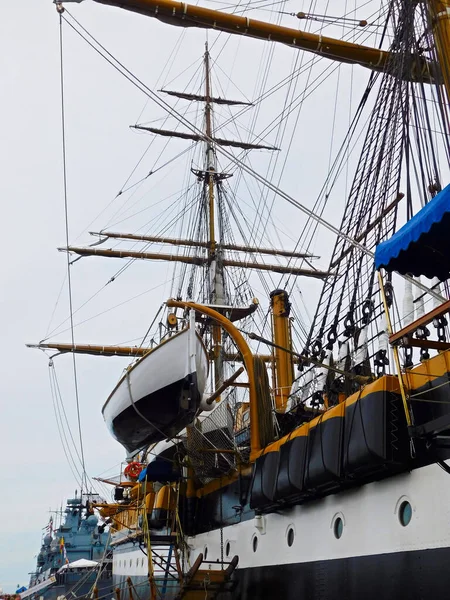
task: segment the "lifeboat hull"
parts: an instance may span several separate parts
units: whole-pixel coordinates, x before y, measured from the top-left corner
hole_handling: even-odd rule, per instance
[[[169,338],[139,360],[122,378],[109,397],[102,410],[105,421],[113,436],[131,453],[153,443],[172,437],[192,421],[199,407],[203,395],[208,374],[208,357],[202,341],[192,326]]]

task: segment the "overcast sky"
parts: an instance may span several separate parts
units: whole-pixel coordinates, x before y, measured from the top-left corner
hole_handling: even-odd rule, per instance
[[[53,412],[46,355],[25,348],[25,342],[35,342],[45,337],[51,320],[54,328],[68,316],[67,289],[64,285],[59,304],[51,317],[66,273],[65,256],[55,249],[65,243],[62,186],[59,76],[58,18],[51,0],[23,0],[3,3],[0,22],[0,87],[2,244],[0,302],[0,372],[2,376],[0,454],[0,586],[9,591],[27,584],[51,509],[55,509],[75,491],[77,485],[64,457]],[[68,181],[71,241],[89,241],[85,233],[94,219],[98,229],[106,223],[98,215],[106,207],[113,214],[110,204],[147,145],[149,139],[129,131],[145,106],[146,99],[72,34],[66,30],[66,86]],[[160,73],[180,35],[181,31],[134,14],[87,2],[67,5],[82,23],[151,87],[161,84]],[[170,282],[154,296],[143,293],[171,278],[166,265],[149,272],[147,265],[137,265],[122,276],[120,285],[95,299],[75,320],[82,320],[137,294],[144,294],[121,312],[113,311],[76,329],[77,342],[117,343],[141,337],[161,300],[170,293]],[[96,476],[119,464],[125,453],[111,437],[103,422],[100,409],[127,362],[121,359],[78,357],[82,428],[88,473]],[[328,166],[329,140],[320,139],[330,130],[334,103],[320,93],[308,123],[293,144],[288,165],[291,175],[284,178],[282,187],[311,206],[321,186]],[[221,65],[247,96],[251,98],[258,75],[253,68],[264,49],[263,44],[250,39],[233,42],[228,63],[226,47]],[[107,265],[92,259],[73,268],[74,306],[78,307],[110,279],[120,267],[117,261]],[[206,33],[191,29],[183,38],[183,49],[172,68],[174,76],[202,56]],[[54,360],[68,414],[76,434],[75,408],[71,358],[67,356]],[[277,218],[286,223],[287,234],[294,241],[304,221],[293,209],[281,204],[276,211]],[[270,75],[275,82],[290,71],[296,50],[277,47],[275,69]],[[369,74],[358,67],[354,87],[361,87]],[[140,208],[163,193],[156,182],[154,196],[140,199]],[[338,223],[342,201],[326,215]],[[337,139],[348,121],[348,109],[337,125]],[[321,249],[325,255],[333,243],[328,233]],[[58,340],[70,342],[70,332],[61,329]],[[238,90],[228,83],[230,97],[236,98]],[[151,120],[151,108],[145,107],[145,116]],[[347,82],[341,89],[348,96]]]

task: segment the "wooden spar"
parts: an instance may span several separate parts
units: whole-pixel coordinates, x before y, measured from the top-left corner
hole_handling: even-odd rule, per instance
[[[213,394],[206,399],[206,404],[211,405],[215,400],[219,398],[223,391],[224,391],[233,384],[238,377],[244,372],[244,367],[240,367],[237,371],[226,380],[222,384]]]
[[[203,258],[180,255],[173,255],[133,251],[92,248],[69,247],[57,249],[60,251],[72,252],[81,256],[99,256],[113,258],[125,258],[149,260],[161,260],[173,262],[180,262],[202,266],[208,264],[208,260]],[[223,259],[221,265],[227,267],[233,266],[242,268],[284,273],[299,276],[304,276],[323,279],[332,273],[311,269],[305,269],[301,268],[252,262],[245,262],[228,259]]]
[[[132,234],[111,232],[105,231],[107,232],[90,232],[91,235],[107,238],[120,239],[126,239],[140,241],[144,241],[163,244],[168,244],[180,246],[190,246],[195,247],[206,248],[210,247],[208,242],[195,241],[184,239],[170,238],[154,236]]]
[[[154,134],[169,137],[178,137],[178,138],[191,140],[199,142],[205,142],[209,140],[218,145],[234,147],[246,150],[262,149],[274,151],[278,151],[280,149],[272,146],[242,142],[231,140],[226,140],[221,138],[213,137],[209,135],[191,134],[192,133],[174,131],[138,125],[134,125],[130,127],[139,130],[147,131]]]
[[[440,352],[450,349],[450,342],[444,342],[425,339],[416,339],[410,336],[402,338],[401,345],[404,347],[413,347],[437,350]]]
[[[248,247],[244,245],[226,244],[221,244],[220,247],[225,250],[230,250],[242,252],[254,253],[258,253],[270,255],[276,255],[289,257],[294,258],[309,258],[307,259],[319,258],[311,254],[305,253],[299,253],[277,249],[272,249],[256,247]]]
[[[126,239],[141,241],[145,241],[164,244],[168,244],[206,248],[210,247],[208,242],[204,242],[181,239],[142,235],[104,231],[105,232],[90,232],[91,235],[100,236],[104,236],[105,238]],[[307,258],[312,259],[318,257],[308,253],[300,253],[287,250],[265,248],[231,244],[217,244],[217,246],[224,250],[230,250],[242,252],[284,256],[295,258]]]
[[[145,259],[148,260],[160,260],[172,262],[182,262],[190,264],[201,265],[207,264],[207,260],[199,257],[194,257],[179,255],[172,255],[155,253],[141,252],[122,250],[117,250],[94,248],[69,247],[67,248],[58,248],[59,251],[63,251],[72,252],[81,256],[99,256],[117,258]]]
[[[301,50],[309,51],[336,61],[359,65],[377,71],[383,71],[388,68],[390,61],[390,52],[328,37],[249,18],[172,0],[94,0],[99,3],[118,7],[145,15],[175,26],[209,28],[233,34],[242,35],[268,41],[279,42]],[[404,78],[410,80],[416,80],[430,83],[434,81],[433,74],[438,73],[439,69],[421,56],[417,61],[411,61],[411,71],[403,73]],[[410,64],[406,59],[404,64]]]
[[[122,483],[108,479],[106,479],[99,477],[92,477],[92,479],[106,484],[116,486],[123,485]],[[102,506],[102,504],[98,503],[96,503],[96,506]],[[108,503],[103,506],[111,506]],[[125,482],[128,483],[132,483],[130,482]]]
[[[107,345],[94,345],[78,344],[74,345],[69,343],[41,343],[37,344],[27,344],[27,347],[45,350],[55,350],[61,353],[73,352],[73,353],[97,355],[102,356],[113,356],[140,357],[145,355],[149,352],[149,348],[135,347],[130,347]]]
[[[333,274],[332,273],[323,271],[276,265],[269,265],[261,263],[249,262],[245,262],[234,260],[224,259],[222,262],[223,266],[229,266],[241,267],[247,269],[252,269],[269,271],[279,273],[310,277],[323,279]]]
[[[59,343],[54,342],[50,343],[26,344],[27,348],[46,350],[54,350],[63,353],[73,352],[79,354],[85,354],[101,356],[143,357],[150,352],[150,348],[107,345],[83,344]],[[224,353],[223,360],[229,362],[239,362],[243,360],[242,355],[238,353]],[[255,354],[255,356],[266,362],[270,362],[274,359],[272,355]],[[295,363],[300,359],[294,358]]]
[[[202,102],[206,102],[207,98],[206,96],[202,95],[193,94],[161,89],[157,91],[173,96],[184,99],[197,101]],[[209,100],[210,102],[223,105],[242,106],[253,106],[253,104],[249,102],[237,101],[232,100],[228,100],[224,98],[216,97],[210,97]]]
[[[450,311],[450,300],[448,300],[403,328],[389,337],[389,343],[395,346],[411,335],[420,327],[425,327],[434,320],[444,315]]]

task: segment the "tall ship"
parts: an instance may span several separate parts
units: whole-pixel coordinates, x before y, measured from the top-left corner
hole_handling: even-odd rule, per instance
[[[88,269],[93,256],[125,261],[110,281],[136,265],[152,279],[155,312],[142,323],[142,337],[133,345],[84,342],[75,337],[71,303],[71,340],[44,340],[34,346],[51,354],[84,354],[132,359],[101,408],[106,426],[126,452],[119,476],[97,480],[113,489],[114,501],[94,503],[97,511],[110,528],[114,593],[117,600],[220,598],[271,600],[275,598],[421,599],[447,597],[449,583],[450,423],[449,240],[450,190],[449,184],[450,4],[447,0],[391,0],[329,6],[319,1],[293,13],[285,3],[191,4],[169,0],[97,0],[101,4],[140,13],[169,27],[194,28],[179,38],[193,45],[201,28],[208,33],[201,60],[179,88],[168,81],[156,93],[81,24],[85,3],[72,14],[74,0],[56,3],[61,30],[68,27],[148,98],[152,116],[133,125],[134,130],[148,137],[155,164],[139,179],[134,172],[117,198],[124,202],[120,222],[130,224],[125,232],[102,226],[89,246],[65,244],[69,270]],[[227,54],[228,44],[238,43],[234,59],[251,76],[252,43],[262,52],[254,98],[241,94]],[[154,185],[148,208],[133,205],[135,191],[164,169],[170,174]],[[179,71],[189,71],[178,45],[174,53]],[[273,64],[273,51],[283,47],[283,63]],[[255,12],[271,11],[270,21],[253,18]],[[345,113],[341,108],[341,94],[351,98]],[[218,83],[219,70],[228,80],[226,87]],[[188,165],[179,178],[178,160]],[[61,74],[65,58],[61,36]],[[306,120],[305,136],[297,126]]]
[[[109,549],[109,532],[106,525],[102,523],[94,512],[94,503],[98,503],[100,499],[95,493],[78,495],[76,491],[74,497],[68,499],[65,508],[55,512],[55,517],[51,516],[48,524],[44,529],[41,547],[36,560],[36,568],[31,574],[29,587],[19,591],[21,598],[55,600],[62,597],[66,598],[84,596],[96,588],[96,594],[113,594],[112,582],[111,555]]]

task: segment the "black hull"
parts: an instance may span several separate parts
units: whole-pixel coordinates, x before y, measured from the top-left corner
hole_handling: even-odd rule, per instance
[[[235,576],[237,587],[227,598],[243,600],[272,600],[279,598],[286,600],[429,600],[449,598],[450,574],[448,567],[450,557],[450,548],[442,548],[369,556],[287,565],[278,565],[247,569],[237,569]]]
[[[197,375],[194,373],[190,375],[140,399],[119,414],[112,422],[112,431],[115,438],[130,452],[137,450],[146,445],[171,437],[192,422],[201,400],[197,384]]]
[[[233,578],[234,584],[234,591],[219,595],[218,600],[334,600],[431,600],[449,598],[450,572],[448,568],[450,557],[450,548],[440,548],[351,558],[284,565],[274,565],[236,570]],[[132,577],[133,584],[141,597],[148,597],[149,591],[147,577]],[[127,585],[124,577],[114,577],[114,585],[126,590]],[[169,585],[163,598],[169,600],[176,594],[175,589]]]

